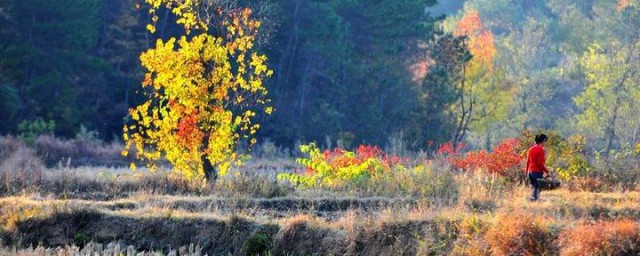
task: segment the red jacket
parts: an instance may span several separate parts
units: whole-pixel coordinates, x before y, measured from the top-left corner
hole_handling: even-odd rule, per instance
[[[529,149],[528,154],[526,168],[527,175],[529,173],[544,173],[548,174],[549,172],[545,166],[546,161],[544,148],[540,145],[536,144]]]

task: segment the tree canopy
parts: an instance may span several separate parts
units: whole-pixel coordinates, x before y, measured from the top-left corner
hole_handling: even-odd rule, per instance
[[[253,122],[257,110],[272,113],[272,106],[262,107],[268,103],[267,92],[262,80],[273,73],[266,66],[266,56],[257,53],[254,49],[254,42],[261,23],[251,17],[251,8],[233,10],[228,14],[220,15],[226,36],[222,37],[209,34],[209,20],[201,16],[199,2],[149,1],[152,6],[153,22],[157,21],[155,14],[160,6],[166,6],[178,17],[176,23],[184,25],[185,33],[180,38],[158,39],[155,46],[140,55],[142,66],[147,70],[142,85],[148,100],[129,111],[133,122],[124,126],[125,156],[133,146],[138,158],[151,161],[150,167],[163,156],[185,177],[191,179],[204,177],[208,180],[214,180],[220,171],[223,175],[231,165],[241,160],[237,148],[238,143],[256,133],[260,126]],[[147,26],[150,32],[156,32],[154,23]],[[250,139],[252,145],[256,139]]]

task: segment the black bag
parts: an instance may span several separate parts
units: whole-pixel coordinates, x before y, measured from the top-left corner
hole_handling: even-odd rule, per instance
[[[555,178],[548,175],[547,176],[541,179],[537,179],[537,181],[538,185],[541,190],[553,190],[557,189],[561,186],[561,182],[556,179]]]

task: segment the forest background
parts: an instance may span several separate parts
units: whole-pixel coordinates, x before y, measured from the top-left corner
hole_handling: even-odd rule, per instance
[[[256,15],[263,23],[258,51],[267,55],[274,74],[266,83],[276,111],[270,116],[261,117],[262,128],[258,135],[259,141],[269,140],[279,147],[295,149],[298,145],[314,141],[327,148],[336,146],[352,148],[360,144],[371,144],[398,150],[429,150],[444,142],[465,143],[476,149],[490,149],[505,138],[516,137],[524,130],[552,130],[565,137],[580,135],[590,152],[609,152],[615,149],[634,147],[640,140],[640,68],[638,3],[628,0],[556,0],[534,1],[484,0],[450,1],[438,5],[435,0],[342,0],[319,1],[293,0],[273,1],[238,0],[225,2],[231,5],[252,6]],[[150,35],[145,28],[152,18],[143,3],[135,0],[110,1],[104,0],[18,1],[0,1],[0,133],[27,137],[48,134],[71,139],[82,131],[93,131],[95,136],[106,141],[121,140],[122,126],[130,121],[127,110],[143,101],[140,84],[144,74],[138,56],[159,38],[168,38],[182,33],[167,10],[161,11],[156,33]]]

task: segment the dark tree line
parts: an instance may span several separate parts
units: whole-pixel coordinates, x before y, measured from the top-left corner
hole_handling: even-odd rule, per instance
[[[233,3],[239,6],[252,5],[264,23],[260,49],[269,56],[269,63],[275,74],[267,83],[276,113],[264,118],[259,136],[289,147],[300,141],[317,141],[327,146],[340,141],[346,146],[362,143],[385,145],[391,136],[400,139],[413,148],[425,147],[428,141],[449,141],[455,124],[445,110],[456,98],[456,92],[451,90],[450,84],[458,67],[437,66],[423,78],[415,79],[411,66],[427,58],[436,60],[458,56],[463,49],[430,43],[437,23],[424,10],[436,0],[312,0],[255,1],[246,0]],[[45,1],[37,0],[10,0],[0,2],[0,98],[0,134],[21,134],[39,120],[56,125],[37,132],[50,132],[62,137],[74,137],[82,125],[98,132],[103,139],[111,140],[120,136],[123,123],[127,121],[127,109],[141,100],[137,93],[142,77],[138,56],[156,40],[178,34],[169,12],[161,12],[156,34],[150,34],[144,29],[151,19],[142,1],[76,0]]]

